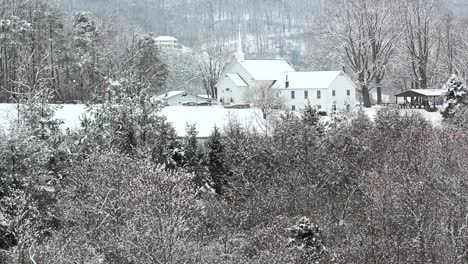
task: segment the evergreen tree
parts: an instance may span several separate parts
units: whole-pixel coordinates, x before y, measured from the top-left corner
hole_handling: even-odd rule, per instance
[[[87,99],[96,91],[97,86],[104,82],[104,79],[100,76],[99,67],[99,63],[101,55],[97,45],[100,39],[100,33],[96,24],[96,19],[90,13],[84,12],[76,12],[73,16],[73,38],[72,47],[70,51],[70,62],[72,62],[66,73],[66,82],[74,86],[75,94],[77,91],[78,98]]]
[[[219,129],[215,126],[213,130],[206,143],[206,146],[208,154],[208,168],[211,178],[213,182],[215,191],[220,194],[223,192],[223,187],[226,183],[226,178],[228,174],[229,170],[226,166],[225,159],[225,148],[222,135]]]
[[[155,162],[167,164],[180,163],[179,153],[181,150],[180,142],[177,142],[175,130],[171,126],[160,113],[162,106],[162,102],[149,95],[144,87],[141,87],[139,82],[127,79],[122,79],[119,81],[110,81],[107,92],[106,97],[98,97],[97,101],[102,101],[102,103],[91,104],[88,108],[86,114],[82,119],[82,123],[78,148],[86,152],[95,149],[103,149],[116,148],[123,152],[136,154],[151,155]]]
[[[18,169],[24,173],[23,183],[28,181],[35,182],[37,188],[47,190],[53,189],[57,177],[56,173],[58,168],[58,163],[67,159],[68,151],[63,133],[60,128],[62,122],[54,117],[56,111],[59,107],[49,104],[53,97],[53,91],[49,90],[42,90],[31,93],[28,98],[23,103],[18,105],[18,119],[11,126],[10,148],[9,146],[11,158],[9,163],[13,165],[12,170]],[[34,168],[34,173],[25,173],[30,169]],[[22,168],[15,166],[21,164],[26,167]],[[22,158],[27,159],[28,162],[21,161]]]
[[[441,111],[442,117],[443,115],[444,120],[448,121],[456,115],[460,108],[466,108],[468,105],[468,91],[465,84],[461,78],[454,74],[453,74],[448,81],[444,88],[446,90],[443,109]]]
[[[184,140],[184,165],[187,170],[195,175],[194,181],[196,185],[200,187],[206,191],[213,191],[214,184],[211,178],[209,170],[209,162],[206,157],[204,150],[200,146],[197,139],[198,132],[195,125],[187,125],[187,132],[186,136]]]
[[[0,245],[7,235],[10,247],[14,243],[18,243],[20,252],[27,249],[50,234],[51,230],[57,227],[55,206],[57,190],[61,180],[63,164],[67,161],[69,151],[64,136],[59,126],[62,122],[53,117],[57,108],[49,104],[54,92],[47,90],[33,91],[18,107],[17,119],[12,121],[9,127],[8,133],[3,136],[0,151],[0,182],[2,186],[0,190]],[[8,230],[3,229],[7,224]]]
[[[195,125],[187,125],[186,132],[186,136],[184,140],[184,150],[186,163],[186,167],[187,167],[189,171],[194,172],[196,169],[199,163],[199,152],[197,138],[198,132]]]
[[[309,126],[318,126],[318,125],[320,121],[320,117],[316,108],[311,106],[310,102],[308,102],[302,111],[301,115],[304,123],[305,124]]]
[[[133,36],[133,42],[128,55],[129,56],[128,60],[124,66],[124,74],[136,80],[146,87],[150,93],[154,94],[160,92],[168,76],[168,71],[166,65],[161,61],[159,49],[153,36],[137,34]]]

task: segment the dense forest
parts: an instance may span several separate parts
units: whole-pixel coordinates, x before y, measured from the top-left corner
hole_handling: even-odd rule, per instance
[[[429,0],[229,1],[163,1],[102,1],[0,0],[0,100],[15,103],[17,111],[0,126],[0,264],[110,263],[114,264],[267,263],[427,263],[468,264],[468,91],[465,78],[468,74],[468,37],[462,2]],[[310,105],[300,112],[272,111],[268,114],[270,128],[267,133],[247,128],[233,118],[226,127],[213,127],[212,133],[205,141],[198,138],[196,125],[188,124],[185,137],[178,137],[173,127],[160,112],[164,104],[152,95],[170,89],[175,81],[198,83],[208,92],[232,57],[232,42],[240,24],[254,44],[249,56],[266,53],[274,57],[268,47],[274,46],[267,38],[303,39],[304,49],[299,53],[304,68],[342,68],[353,78],[364,97],[374,90],[445,87],[442,124],[435,126],[416,112],[405,114],[393,107],[378,107],[372,119],[360,109],[323,117]],[[86,112],[77,128],[64,130],[54,114],[60,106],[57,102],[68,103],[86,102]],[[164,52],[156,45],[154,35],[175,35],[193,50],[182,55]]]

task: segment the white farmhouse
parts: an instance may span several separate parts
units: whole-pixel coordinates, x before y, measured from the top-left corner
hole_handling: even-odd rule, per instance
[[[281,96],[286,99],[284,104],[291,110],[297,110],[302,109],[305,105],[309,103],[317,108],[328,113],[339,111],[349,111],[356,103],[356,87],[353,81],[342,71],[317,71],[313,72],[294,72],[285,74],[271,89],[279,89]]]
[[[235,60],[227,66],[216,86],[217,90],[217,99],[220,104],[248,104],[248,100],[246,91],[255,87],[268,85],[271,89],[278,89],[278,95],[284,97],[286,106],[291,110],[297,110],[301,109],[308,103],[328,113],[336,111],[347,110],[356,104],[356,87],[352,80],[342,71],[297,72],[284,60],[245,60],[241,42],[241,36],[239,32],[238,49]]]
[[[211,104],[214,99],[203,96],[197,95],[193,93],[185,91],[170,91],[162,95],[158,96],[158,98],[164,101],[166,105],[171,106],[190,105]]]

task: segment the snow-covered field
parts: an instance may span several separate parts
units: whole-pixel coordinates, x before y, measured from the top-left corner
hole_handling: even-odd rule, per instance
[[[244,127],[250,129],[255,129],[260,132],[264,132],[265,124],[260,110],[254,109],[228,109],[217,106],[202,106],[198,107],[180,106],[170,106],[163,109],[162,113],[174,126],[179,136],[184,136],[186,133],[186,126],[190,124],[195,124],[199,132],[198,137],[209,137],[214,126],[224,128],[230,121],[237,121]],[[71,129],[78,128],[80,124],[79,120],[85,111],[85,105],[61,105],[61,107],[56,113],[56,117],[64,122],[62,127]],[[5,127],[8,125],[8,121],[16,116],[16,104],[0,104],[0,126]],[[436,112],[430,112],[420,109],[402,109],[402,113],[419,112],[435,126],[440,126],[442,119],[440,113]],[[372,107],[374,108],[364,109],[371,119],[375,117],[378,107]]]
[[[60,109],[56,110],[56,117],[64,122],[63,128],[75,128],[79,127],[80,123],[79,119],[85,111],[85,105],[78,104],[74,105],[68,104],[70,105],[61,105]],[[8,125],[8,121],[16,117],[17,111],[16,113],[17,105],[15,104],[0,104],[0,125],[4,128]]]
[[[231,121],[237,121],[244,127],[250,129],[257,129],[257,131],[262,131],[266,125],[263,122],[262,115],[260,111],[256,109],[228,109],[217,106],[202,106],[198,107],[180,106],[171,106],[163,108],[162,113],[174,126],[179,136],[185,136],[187,125],[195,124],[199,132],[198,137],[209,137],[214,126],[223,128]],[[71,129],[78,128],[80,124],[80,118],[85,112],[85,105],[61,105],[61,108],[57,110],[56,117],[65,123],[61,127]],[[8,120],[16,117],[16,104],[0,104],[0,125],[5,128],[8,124]]]
[[[429,112],[423,109],[400,109],[401,113],[404,114],[418,113],[420,114],[429,121],[435,126],[440,126],[442,122],[442,115],[438,112]],[[364,111],[373,121],[380,106],[375,106],[371,108],[363,108]]]
[[[213,127],[223,128],[231,121],[239,122],[244,128],[253,129],[260,131],[264,130],[265,125],[262,116],[261,111],[256,109],[228,109],[218,106],[205,107],[207,106],[196,107],[176,106],[170,106],[163,109],[162,113],[174,126],[179,136],[182,136],[186,134],[186,126],[189,124],[195,124],[199,133],[198,137],[207,137],[211,134]]]

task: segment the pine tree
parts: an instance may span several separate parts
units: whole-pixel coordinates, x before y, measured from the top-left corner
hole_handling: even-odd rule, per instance
[[[225,178],[228,174],[228,169],[225,164],[225,147],[223,143],[223,138],[221,133],[219,129],[215,126],[212,133],[209,137],[206,143],[206,146],[208,154],[208,168],[211,178],[213,182],[215,191],[220,194],[223,192],[223,187],[226,183]]]
[[[203,149],[199,144],[197,138],[198,132],[195,125],[187,125],[187,133],[184,142],[183,146],[184,150],[184,166],[188,172],[194,173],[195,177],[194,178],[195,184],[203,190],[211,192],[215,192],[214,188],[214,184],[210,175],[209,169],[209,162],[207,158]]]
[[[141,87],[140,83],[127,79],[122,79],[119,81],[109,81],[106,97],[99,97],[95,100],[103,103],[96,103],[89,106],[86,114],[82,119],[82,124],[80,134],[81,139],[78,147],[85,152],[96,149],[116,148],[123,152],[135,154],[141,152],[148,156],[151,151],[154,159],[164,163],[162,156],[171,155],[168,153],[178,148],[175,140],[176,136],[173,128],[167,122],[164,117],[159,114],[162,107],[162,102],[149,95],[144,87]],[[161,147],[159,151],[154,149]]]
[[[318,126],[320,119],[320,115],[319,117],[317,109],[311,106],[310,102],[307,103],[305,107],[302,111],[302,119],[304,123],[305,124],[309,126]]]
[[[71,72],[67,71],[66,80],[71,85],[77,85],[74,87],[77,91],[80,99],[89,99],[90,95],[95,91],[89,90],[92,88],[98,86],[99,82],[98,81],[104,82],[104,80],[99,77],[99,63],[101,55],[97,47],[100,35],[95,18],[90,13],[84,12],[76,12],[73,16],[73,45],[71,51],[71,59],[73,63],[70,68]]]
[[[49,90],[33,91],[23,103],[18,105],[18,119],[12,126],[10,148],[12,157],[18,158],[24,156],[30,163],[22,162],[17,163],[26,166],[25,172],[33,168],[34,173],[26,173],[27,176],[23,180],[35,182],[38,188],[43,189],[53,189],[57,175],[55,175],[59,162],[67,159],[68,152],[68,148],[65,143],[65,139],[60,127],[63,122],[55,118],[55,112],[59,108],[49,103],[53,98],[53,91]]]
[[[446,90],[444,102],[444,106],[441,112],[443,119],[447,121],[451,119],[456,115],[460,108],[466,108],[468,105],[468,91],[465,84],[461,78],[454,74],[453,74],[448,81],[444,88]]]
[[[63,134],[60,128],[61,121],[54,117],[56,108],[48,103],[53,97],[53,92],[49,90],[33,91],[18,107],[18,118],[10,124],[8,132],[2,138],[0,149],[0,180],[2,186],[0,190],[0,245],[5,235],[2,225],[8,223],[7,237],[11,241],[16,241],[19,245],[20,250],[26,249],[37,241],[43,239],[56,225],[56,215],[55,206],[57,191],[57,187],[60,183],[63,165],[68,159],[68,148]]]
[[[197,138],[198,132],[195,125],[187,125],[186,132],[186,136],[184,140],[184,150],[186,163],[186,167],[188,167],[189,171],[194,172],[197,167],[199,163],[199,152]]]
[[[153,36],[149,35],[142,35],[138,34],[133,37],[133,41],[128,61],[125,65],[129,65],[124,70],[126,75],[136,80],[146,87],[147,87],[149,93],[156,94],[161,91],[161,89],[167,79],[168,73],[166,65],[161,61],[159,49]]]

